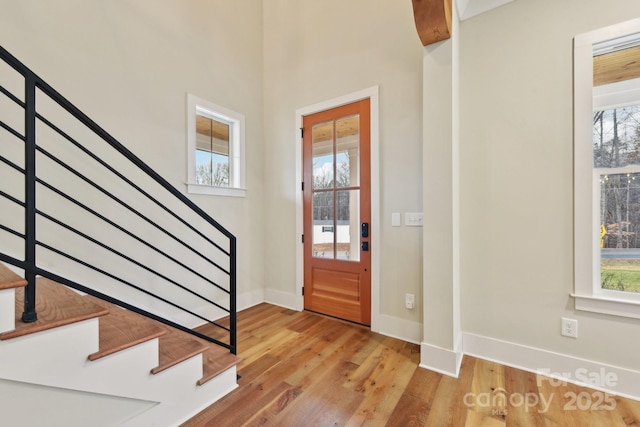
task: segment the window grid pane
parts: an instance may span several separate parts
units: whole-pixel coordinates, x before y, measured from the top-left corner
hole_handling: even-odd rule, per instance
[[[637,168],[640,163],[640,105],[624,107],[595,112],[593,120],[593,165],[599,179],[600,191],[600,223],[599,227],[600,237],[600,281],[602,289],[630,292],[640,292],[640,173]]]

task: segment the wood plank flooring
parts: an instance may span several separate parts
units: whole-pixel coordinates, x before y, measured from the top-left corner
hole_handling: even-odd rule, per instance
[[[368,328],[308,312],[298,312],[266,304],[260,304],[238,314],[238,355],[243,359],[238,366],[239,388],[185,423],[183,427],[204,426],[371,426],[578,426],[583,427],[640,425],[640,403],[569,384],[559,384],[537,375],[465,355],[458,380],[419,367],[419,346],[370,332]]]

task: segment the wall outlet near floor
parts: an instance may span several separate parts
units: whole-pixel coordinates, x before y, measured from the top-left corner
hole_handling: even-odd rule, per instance
[[[561,335],[574,338],[578,338],[578,327],[577,320],[561,317]]]
[[[405,307],[408,309],[414,309],[415,307],[415,296],[412,294],[407,294],[409,293],[405,294]]]

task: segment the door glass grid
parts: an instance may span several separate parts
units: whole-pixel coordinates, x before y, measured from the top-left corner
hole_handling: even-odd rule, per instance
[[[352,115],[335,120],[319,123],[312,127],[312,165],[313,169],[312,198],[313,226],[312,239],[313,257],[356,261],[360,260],[359,241],[360,206],[359,193],[359,115]]]

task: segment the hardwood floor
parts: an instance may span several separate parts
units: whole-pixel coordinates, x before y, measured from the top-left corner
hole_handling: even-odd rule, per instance
[[[640,425],[640,402],[612,396],[593,390],[557,381],[483,360],[465,356],[459,378],[455,379],[419,367],[419,346],[370,332],[368,328],[308,312],[298,312],[266,304],[261,304],[238,314],[238,355],[244,359],[238,364],[239,388],[187,422],[182,426],[287,426],[504,426],[617,426]]]

